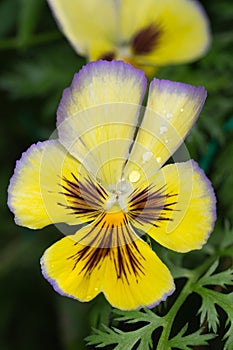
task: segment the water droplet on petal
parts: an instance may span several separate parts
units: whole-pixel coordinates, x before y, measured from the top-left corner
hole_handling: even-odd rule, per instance
[[[161,157],[157,157],[156,159],[158,163],[160,163],[162,159]]]
[[[131,187],[129,183],[123,179],[119,181],[116,186],[116,191],[120,193],[124,193],[130,190]]]
[[[99,289],[100,288],[96,287],[95,286],[94,291],[98,291]]]
[[[173,114],[171,113],[167,113],[166,115],[167,119],[171,119],[173,116]]]
[[[137,170],[134,170],[130,173],[129,177],[129,181],[133,183],[137,182],[140,178],[140,174]]]
[[[168,130],[166,126],[161,126],[160,129],[160,135],[161,135],[167,132],[167,130]]]
[[[169,142],[168,139],[165,139],[165,143],[167,144]]]
[[[180,112],[183,112],[184,110],[184,108],[182,108],[181,107]]]
[[[153,154],[151,151],[147,151],[143,153],[142,158],[144,162],[147,162],[152,158]]]

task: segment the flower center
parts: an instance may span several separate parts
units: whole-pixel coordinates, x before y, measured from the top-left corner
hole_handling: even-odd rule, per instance
[[[132,188],[131,184],[123,179],[116,184],[116,186],[110,186],[109,190],[111,194],[105,205],[105,210],[109,211],[110,212],[117,212],[120,210],[124,211],[122,212],[127,212],[127,199],[129,195],[132,190]]]
[[[113,51],[106,52],[99,57],[99,59],[103,59],[109,61],[114,59],[123,60],[136,66],[136,62],[134,62],[134,56],[146,55],[151,53],[159,43],[161,36],[163,32],[160,26],[153,23],[140,30],[133,36],[129,42],[120,43],[116,44],[116,49]]]
[[[106,229],[112,237],[112,233],[127,226],[130,222],[138,225],[143,229],[145,225],[151,225],[158,227],[161,221],[167,221],[171,220],[169,214],[176,203],[177,193],[173,193],[167,190],[166,185],[156,189],[154,185],[143,187],[133,188],[132,183],[139,179],[136,170],[134,176],[127,181],[123,178],[115,185],[110,186],[105,190],[98,182],[93,182],[91,178],[83,178],[81,182],[72,172],[72,179],[63,178],[64,182],[60,194],[65,195],[66,202],[56,203],[65,207],[75,215],[87,223],[94,220],[99,230]]]

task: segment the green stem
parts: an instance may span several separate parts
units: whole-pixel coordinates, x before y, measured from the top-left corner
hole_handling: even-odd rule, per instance
[[[0,40],[0,50],[19,49],[25,48],[31,46],[35,46],[39,44],[43,44],[49,42],[57,40],[61,38],[61,34],[56,31],[52,31],[54,32],[50,32],[39,34],[35,36],[30,37],[26,42],[24,40],[23,42],[17,38],[18,37],[14,38],[4,39]]]
[[[164,323],[163,330],[158,343],[157,350],[168,350],[168,342],[174,320],[179,310],[187,298],[193,291],[193,285],[212,264],[215,261],[216,257],[215,255],[209,258],[201,265],[196,269],[192,271],[192,273],[183,288],[172,307],[171,308],[165,317],[165,321]]]
[[[192,282],[190,278],[186,283],[178,297],[166,316],[165,319],[166,319],[163,328],[162,334],[161,334],[157,348],[159,350],[168,350],[168,341],[171,330],[173,323],[178,311],[183,304],[186,299],[191,292],[192,291],[191,286]]]

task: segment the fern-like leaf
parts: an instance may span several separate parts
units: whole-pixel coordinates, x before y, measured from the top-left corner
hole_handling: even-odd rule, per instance
[[[182,350],[189,350],[195,346],[208,345],[208,340],[212,339],[216,336],[213,334],[202,334],[203,329],[200,329],[193,333],[186,335],[185,334],[188,328],[188,324],[186,324],[175,337],[172,338],[168,343],[170,347],[170,348],[174,348]]]
[[[137,350],[152,350],[152,334],[154,330],[162,326],[164,322],[162,318],[158,316],[148,309],[143,310],[145,311],[133,311],[125,312],[118,310],[113,311],[118,315],[116,320],[130,324],[134,324],[140,322],[146,322],[146,325],[136,330],[127,332],[123,332],[116,328],[111,328],[104,326],[103,331],[94,329],[94,334],[86,338],[88,345],[94,345],[100,348],[108,345],[112,345],[116,344],[115,350],[131,350],[137,343]]]
[[[112,345],[116,344],[116,347],[114,347],[114,350],[131,350],[138,342],[138,350],[152,350],[152,341],[151,336],[154,329],[151,325],[147,325],[147,326],[140,328],[137,330],[129,332],[124,332],[116,328],[111,328],[104,326],[104,331],[94,329],[94,333],[86,338],[87,342],[87,345],[94,345],[98,348],[104,347],[108,345]]]
[[[219,261],[216,261],[209,269],[199,280],[194,287],[194,291],[199,294],[202,298],[202,304],[199,310],[200,316],[200,321],[202,325],[206,319],[209,329],[212,329],[216,334],[219,323],[219,317],[218,313],[216,309],[216,304],[220,307],[226,312],[227,318],[227,323],[230,323],[230,328],[226,334],[224,339],[227,339],[224,350],[232,350],[233,336],[232,337],[233,327],[232,321],[233,319],[233,293],[224,294],[206,287],[207,286],[213,285],[217,287],[225,288],[227,285],[232,286],[233,284],[233,268],[214,274],[214,272],[218,266]]]

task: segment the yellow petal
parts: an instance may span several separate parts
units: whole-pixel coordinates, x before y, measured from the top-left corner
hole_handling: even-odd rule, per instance
[[[93,211],[90,211],[90,207],[88,204],[88,194],[84,188],[81,192],[81,194],[77,192],[77,178],[81,177],[81,172],[83,177],[88,176],[79,162],[70,155],[67,152],[59,142],[55,140],[34,144],[23,154],[21,159],[17,163],[13,177],[11,178],[10,185],[8,190],[9,194],[8,204],[14,214],[17,224],[34,229],[41,228],[52,223],[57,223],[64,222],[68,224],[77,224],[92,220]],[[98,211],[98,203],[96,200],[96,206],[92,205],[92,209]],[[83,196],[83,201],[76,199],[78,194]],[[95,189],[92,188],[92,194],[95,195]],[[75,210],[78,206],[80,215]],[[82,215],[81,209],[85,209]],[[74,207],[74,211],[70,208]]]
[[[91,172],[93,176],[98,177],[108,186],[120,180],[124,163],[129,151],[138,121],[141,103],[146,89],[146,79],[144,73],[121,61],[99,61],[94,63],[90,63],[79,72],[75,77],[71,85],[64,93],[58,111],[58,126],[59,138],[61,142],[73,156],[74,156]]]
[[[140,45],[138,52],[134,52],[137,64],[146,64],[159,66],[168,64],[181,63],[193,60],[204,54],[208,49],[210,42],[210,38],[209,21],[200,3],[196,1],[182,0],[147,0],[138,2],[136,7],[134,0],[126,0],[121,3],[121,31],[122,41],[131,40],[132,41],[141,34],[148,28],[154,28],[157,35],[141,38],[141,43],[150,44],[152,50],[147,50]],[[154,42],[148,42],[154,38]]]
[[[96,59],[106,52],[110,52],[114,49],[113,42],[115,41],[116,25],[117,15],[115,1],[111,0],[110,1],[100,0],[90,0],[86,1],[80,0],[48,0],[57,21],[61,29],[78,53]]]
[[[206,97],[206,90],[202,87],[195,87],[187,84],[174,82],[163,80],[154,79],[150,85],[148,100],[147,105],[141,125],[130,156],[130,161],[126,166],[124,173],[127,179],[132,171],[138,171],[141,175],[142,180],[145,173],[147,178],[154,174],[173,154],[182,143],[196,120],[200,112]]]
[[[147,87],[147,82],[144,73],[128,64],[121,61],[114,61],[110,62],[101,60],[96,62],[92,62],[83,67],[74,77],[71,86],[64,90],[62,98],[58,108],[57,123],[59,126],[65,119],[78,114],[78,112],[84,111],[103,104],[119,103],[134,104],[141,104]],[[116,115],[111,121],[117,121],[120,116]]]
[[[62,239],[46,250],[42,259],[42,270],[45,277],[60,294],[69,296],[82,301],[89,301],[102,291],[110,303],[115,307],[126,310],[138,308],[144,306],[153,306],[163,300],[174,291],[173,280],[168,270],[146,243],[136,237],[130,226],[124,224],[123,226],[119,216],[114,223],[114,230],[107,229],[106,222],[103,226],[97,222],[83,228],[73,236],[69,236]],[[115,230],[118,230],[118,235],[114,235]],[[132,240],[126,244],[125,243],[128,239]],[[83,243],[83,237],[85,240],[85,246]],[[118,242],[117,246],[114,244]]]
[[[179,252],[186,252],[195,249],[200,249],[206,242],[213,228],[216,216],[216,202],[214,193],[210,182],[202,171],[194,161],[187,161],[189,162],[179,163],[168,165],[162,168],[151,180],[154,186],[154,198],[150,203],[150,196],[147,197],[147,203],[141,211],[136,213],[135,208],[134,209],[137,218],[135,222],[135,226],[145,231],[155,240],[166,247]]]
[[[106,269],[108,268],[108,278],[105,279],[104,284],[104,293],[108,301],[114,306],[120,309],[128,310],[133,309],[137,309],[141,307],[154,307],[162,301],[166,300],[167,296],[171,295],[174,291],[174,286],[172,277],[168,269],[146,243],[139,239],[128,245],[140,267],[140,271],[135,274],[134,270],[130,268],[127,273],[127,279],[117,278],[116,274],[114,274],[115,268],[110,259]],[[131,263],[131,257],[127,255],[128,249],[121,247],[122,257],[126,257],[127,265]],[[117,249],[112,253],[117,256]]]

